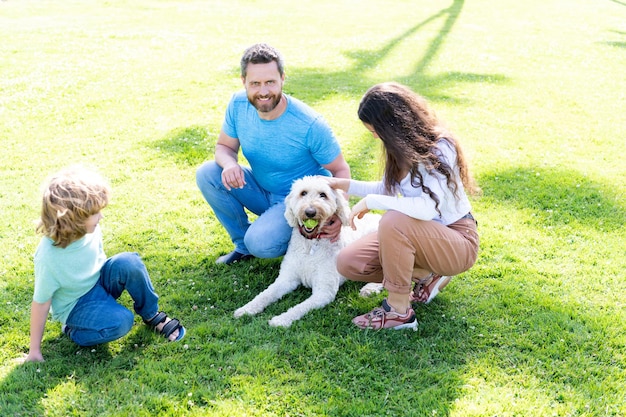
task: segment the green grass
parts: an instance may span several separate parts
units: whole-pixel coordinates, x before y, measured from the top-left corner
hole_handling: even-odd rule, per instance
[[[0,354],[0,415],[27,416],[626,416],[626,238],[626,171],[624,164],[626,129],[626,4],[623,0],[433,1],[158,1],[7,1],[0,2]],[[195,185],[195,168],[211,157],[227,100],[241,86],[237,66],[244,48],[257,41],[271,42],[284,53],[287,63],[286,90],[324,114],[338,136],[356,179],[378,179],[378,145],[356,119],[356,108],[363,92],[378,81],[397,80],[422,93],[462,140],[484,194],[473,201],[481,236],[481,253],[475,268],[457,277],[433,303],[418,308],[418,332],[363,332],[354,328],[349,319],[376,306],[382,296],[361,300],[356,283],[344,284],[333,304],[309,314],[288,329],[269,328],[267,319],[309,296],[305,288],[292,293],[257,317],[234,320],[231,313],[271,283],[277,275],[280,260],[256,260],[229,268],[214,265],[215,258],[232,247]],[[91,349],[79,348],[61,335],[59,323],[48,323],[43,342],[45,363],[19,365],[14,361],[28,350],[33,275],[32,256],[39,239],[32,228],[39,211],[40,186],[47,176],[63,166],[79,162],[97,167],[112,181],[115,196],[102,221],[107,254],[135,250],[143,256],[166,311],[180,318],[189,330],[184,343],[168,344],[139,323],[124,339]]]

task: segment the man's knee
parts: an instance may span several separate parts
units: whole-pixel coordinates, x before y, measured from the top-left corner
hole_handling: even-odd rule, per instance
[[[196,171],[196,182],[199,188],[203,189],[202,188],[208,184],[214,184],[217,178],[221,183],[221,178],[222,168],[214,161],[208,161],[201,165]]]
[[[244,243],[250,254],[259,258],[274,258],[282,256],[286,253],[291,233],[291,227],[282,232],[280,225],[275,225],[272,231],[260,226],[257,219],[247,231],[244,237]]]
[[[244,243],[250,254],[258,258],[276,258],[282,256],[286,253],[288,242],[283,242],[279,241],[274,238],[265,237],[260,239],[255,237],[251,237],[248,232],[244,238]]]
[[[259,217],[247,230],[244,239],[244,243],[250,254],[260,258],[276,258],[285,254],[292,234],[292,228],[288,225],[284,215],[284,205],[277,204],[273,206]]]

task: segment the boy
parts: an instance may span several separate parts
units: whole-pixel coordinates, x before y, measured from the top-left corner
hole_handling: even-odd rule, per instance
[[[164,313],[158,311],[158,297],[155,292],[144,264],[136,253],[122,253],[107,259],[103,249],[102,234],[98,223],[103,217],[101,211],[109,203],[110,189],[105,180],[95,173],[80,167],[72,167],[63,170],[51,177],[43,192],[41,217],[36,230],[44,235],[35,253],[35,280],[33,300],[31,308],[30,349],[25,361],[43,361],[41,343],[48,314],[52,310],[52,317],[62,323],[63,332],[80,346],[91,346],[119,339],[131,330],[134,320],[134,314],[116,301],[125,289],[134,301],[134,311],[143,318],[145,323],[170,341],[178,341],[184,337],[185,329],[177,319],[171,319]]]

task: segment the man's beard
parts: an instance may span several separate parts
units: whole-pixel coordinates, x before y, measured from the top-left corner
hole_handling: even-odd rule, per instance
[[[260,112],[264,113],[268,113],[275,109],[280,102],[282,97],[282,93],[278,95],[273,95],[269,96],[270,100],[269,101],[259,102],[258,95],[253,97],[248,96],[249,102]]]

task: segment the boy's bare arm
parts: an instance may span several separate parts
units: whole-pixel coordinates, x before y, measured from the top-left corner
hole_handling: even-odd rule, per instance
[[[44,360],[41,350],[41,343],[45,326],[50,308],[51,304],[51,299],[44,304],[33,301],[31,305],[30,338],[30,345],[29,352],[24,361],[29,361],[40,362]]]

